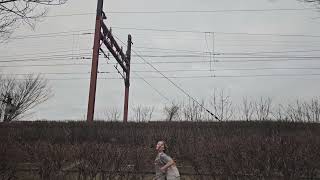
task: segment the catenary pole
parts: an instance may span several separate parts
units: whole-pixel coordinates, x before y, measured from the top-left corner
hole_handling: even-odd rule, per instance
[[[94,115],[95,101],[96,92],[97,78],[98,65],[99,55],[100,41],[101,23],[103,18],[102,15],[103,4],[103,0],[98,0],[97,6],[96,17],[95,32],[94,39],[93,52],[92,59],[91,74],[90,83],[89,96],[87,114],[87,122],[93,122]]]

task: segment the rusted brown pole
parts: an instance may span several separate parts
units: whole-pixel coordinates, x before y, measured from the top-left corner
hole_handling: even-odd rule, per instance
[[[124,106],[124,110],[123,121],[125,124],[128,120],[128,105],[129,95],[130,77],[130,71],[131,53],[131,49],[132,39],[130,33],[128,36],[128,45],[126,55],[126,69],[125,86],[125,93]]]
[[[87,114],[87,122],[93,122],[94,114],[95,102],[96,90],[97,78],[98,64],[99,56],[100,40],[101,24],[102,18],[103,0],[98,0],[97,6],[96,19],[95,29],[94,42],[92,59],[91,74],[90,83],[89,96]]]

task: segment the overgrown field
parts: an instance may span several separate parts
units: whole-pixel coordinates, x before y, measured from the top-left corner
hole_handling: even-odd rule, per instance
[[[83,122],[15,122],[0,124],[0,173],[2,179],[23,179],[20,171],[31,171],[39,179],[68,179],[67,174],[76,171],[77,175],[74,179],[96,178],[105,179],[147,179],[153,172],[154,160],[156,153],[154,147],[157,140],[165,140],[169,145],[168,154],[175,159],[183,177],[188,177],[192,179],[213,179],[217,177],[222,177],[250,179],[274,178],[285,179],[312,178],[320,177],[320,124],[310,123],[264,122],[157,122],[141,123],[95,122],[91,124]]]

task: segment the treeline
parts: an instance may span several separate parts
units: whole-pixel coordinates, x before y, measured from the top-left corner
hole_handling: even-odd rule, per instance
[[[164,106],[162,110],[163,115],[161,119],[168,121],[232,121],[236,120],[249,121],[276,121],[299,122],[320,122],[320,97],[314,97],[307,100],[292,100],[286,104],[277,104],[269,97],[251,98],[243,97],[240,103],[234,103],[229,95],[222,91],[215,91],[212,96],[202,100],[198,103],[191,100],[189,101],[173,102]],[[132,118],[131,119],[137,122],[142,122],[149,121],[156,118],[153,117],[154,107],[139,105],[131,109],[131,113]],[[115,108],[107,109],[104,119],[109,121],[120,120],[121,116],[120,111]],[[209,114],[207,110],[214,114],[216,117]]]
[[[38,178],[43,179],[57,178],[62,179],[70,169],[79,173],[77,179],[101,176],[105,179],[112,179],[116,177],[121,179],[136,178],[142,179],[153,172],[154,158],[156,154],[154,147],[157,140],[166,140],[169,146],[168,152],[176,161],[184,176],[192,176],[192,179],[202,179],[218,177],[245,177],[245,179],[258,179],[268,177],[274,177],[292,179],[301,178],[315,178],[320,176],[320,124],[314,123],[304,123],[270,122],[263,121],[259,122],[160,122],[138,123],[96,122],[90,124],[83,122],[16,122],[0,124],[0,172],[1,177],[17,177],[20,165],[28,163],[35,167]]]

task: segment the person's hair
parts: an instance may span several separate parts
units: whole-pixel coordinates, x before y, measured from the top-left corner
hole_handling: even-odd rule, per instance
[[[163,142],[164,149],[163,152],[166,152],[168,148],[168,147],[167,143],[163,140],[160,140],[160,142]]]

